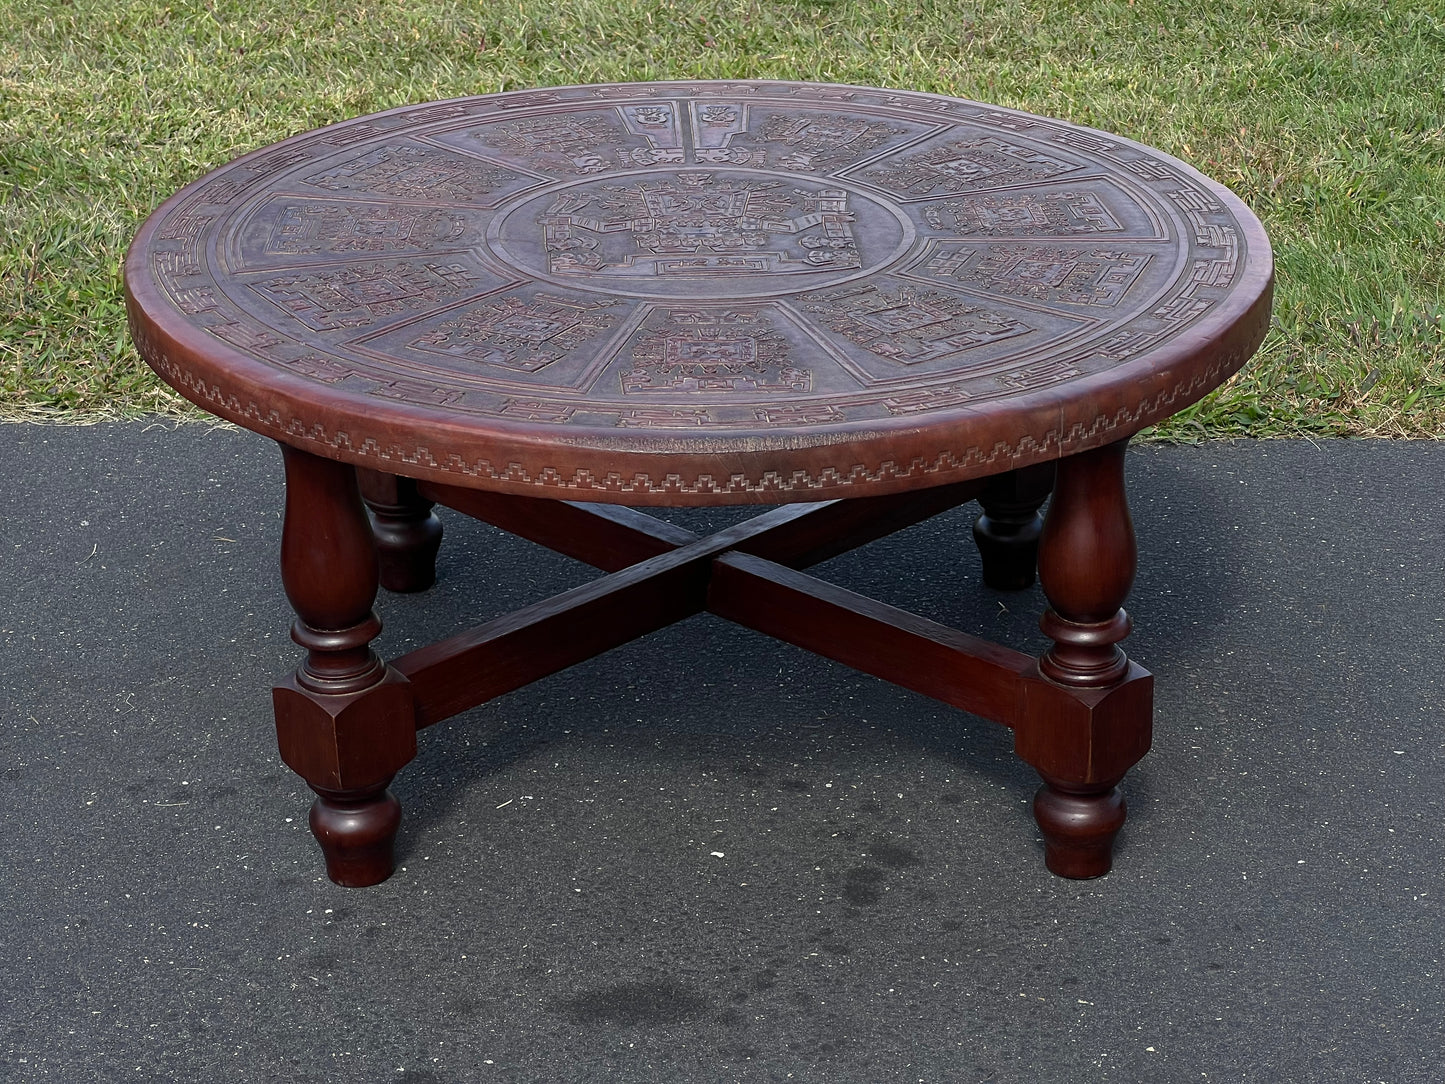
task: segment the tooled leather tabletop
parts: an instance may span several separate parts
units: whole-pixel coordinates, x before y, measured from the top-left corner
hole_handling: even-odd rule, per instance
[[[641,504],[768,503],[887,492],[980,476],[1119,440],[1195,401],[1241,367],[1268,326],[1273,260],[1262,226],[1237,198],[1187,165],[1135,142],[1061,122],[939,95],[803,83],[701,82],[572,87],[484,96],[392,110],[300,135],[240,158],[180,191],[144,224],[126,260],[126,289],[133,334],[146,361],[204,409],[300,448],[397,473],[516,493]]]

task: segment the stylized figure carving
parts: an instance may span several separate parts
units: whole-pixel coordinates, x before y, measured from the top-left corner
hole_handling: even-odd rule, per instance
[[[908,366],[932,361],[976,347],[1027,333],[1030,329],[1026,324],[953,295],[905,286],[893,293],[869,284],[811,295],[806,310],[821,315],[829,328],[880,357]]]
[[[1077,169],[1076,165],[1038,150],[1006,142],[993,136],[978,139],[958,140],[893,161],[889,160],[866,174],[868,180],[883,187],[913,195],[925,195],[935,191],[954,192],[996,188],[1048,179]]]
[[[1166,155],[1066,124],[936,95],[792,83],[709,83],[557,88],[408,107],[296,137],[232,163],[169,201],[142,229],[126,262],[127,306],[137,347],[152,367],[193,402],[283,443],[287,487],[281,573],[305,659],[273,694],[280,755],[318,795],[310,822],[338,884],[371,885],[390,874],[400,809],[387,784],[414,755],[418,730],[704,610],[1011,728],[1014,749],[1044,780],[1034,808],[1051,870],[1075,878],[1106,873],[1125,809],[1118,783],[1149,747],[1153,679],[1120,649],[1137,554],[1124,489],[1126,439],[1218,387],[1258,347],[1268,329],[1273,264],[1264,231],[1238,200]],[[1036,658],[815,579],[802,570],[977,497],[984,582],[1005,590],[1037,578],[1050,606],[1040,625],[1052,645]],[[431,583],[438,536],[433,500],[597,566],[603,578],[384,662],[375,653],[377,584],[412,591]],[[592,510],[590,501],[671,505],[796,502],[705,537],[631,509]],[[1044,527],[1036,514],[1054,482]]]
[[[423,250],[461,238],[466,228],[465,220],[453,212],[437,208],[412,207],[390,204],[349,204],[337,202],[304,202],[286,205],[272,226],[265,248],[266,254],[311,255],[317,254],[382,253]]]
[[[673,309],[660,326],[643,331],[633,350],[634,367],[621,373],[622,390],[626,394],[658,391],[714,393],[728,395],[777,392],[807,392],[811,389],[812,374],[790,363],[787,340],[775,331],[768,317],[753,311],[714,312]]]
[[[963,235],[1009,236],[1035,236],[1104,233],[1121,231],[1121,225],[1096,193],[1064,191],[1044,194],[1015,193],[952,199],[924,208],[922,213],[926,222],[935,230]]]
[[[396,196],[408,199],[423,197],[468,201],[479,200],[496,191],[517,175],[505,170],[427,147],[401,145],[381,148],[305,178],[305,183],[328,191],[355,194]]]
[[[605,157],[595,153],[599,147],[618,144],[625,134],[620,129],[598,115],[565,115],[532,118],[498,126],[478,134],[488,144],[509,150],[538,168],[585,175],[604,172],[612,167]]]
[[[386,316],[417,310],[463,295],[474,279],[465,265],[456,263],[402,261],[360,264],[336,270],[299,272],[250,284],[257,293],[310,328],[318,330],[365,327]]]
[[[811,172],[855,161],[893,136],[903,134],[904,129],[856,116],[811,113],[767,116],[760,128],[760,137],[769,142],[782,144],[790,149],[778,157],[776,164],[785,169]]]
[[[530,301],[512,294],[471,308],[408,344],[411,349],[531,373],[552,363],[614,323],[614,316],[600,310],[617,303],[610,301],[581,301],[540,293]]]
[[[539,217],[552,274],[643,276],[742,274],[780,274],[861,267],[846,190],[826,188],[816,191],[786,190],[781,182],[719,178],[706,171],[681,171],[629,184],[565,191]]]
[[[1113,307],[1122,300],[1151,258],[1147,252],[1093,248],[1008,247],[963,247],[930,260],[925,268],[932,275],[1008,296],[1099,307]]]

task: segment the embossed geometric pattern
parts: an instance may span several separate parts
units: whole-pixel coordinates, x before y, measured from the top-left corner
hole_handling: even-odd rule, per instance
[[[456,358],[478,366],[491,365],[528,372],[535,372],[612,325],[615,318],[596,309],[608,306],[606,302],[572,299],[539,292],[529,302],[513,293],[469,308],[407,344],[411,349]]]
[[[1058,190],[1042,192],[1012,192],[939,201],[921,209],[929,228],[941,234],[1027,237],[1120,232],[1122,227],[1112,212],[1109,203],[1102,195],[1087,191]]]
[[[314,330],[366,327],[388,316],[433,306],[465,293],[474,280],[465,264],[428,261],[375,262],[298,272],[252,281],[249,286],[276,306]]]
[[[753,309],[668,309],[662,311],[636,338],[631,355],[635,366],[621,374],[623,392],[632,394],[677,391],[728,396],[747,393],[807,392],[811,389],[812,373],[793,365],[787,340],[776,332],[768,316]]]
[[[934,95],[783,83],[673,83],[568,88],[458,100],[360,118],[249,155],[201,180],[152,217],[128,272],[144,322],[180,321],[224,352],[243,351],[256,382],[323,389],[348,417],[388,416],[399,403],[436,411],[484,436],[512,425],[581,433],[598,449],[635,447],[635,430],[690,432],[700,441],[747,441],[749,433],[846,446],[845,433],[934,421],[945,429],[983,411],[1023,410],[1032,397],[1119,372],[1240,315],[1221,315],[1246,279],[1257,294],[1270,257],[1257,225],[1237,201],[1189,168],[1146,147],[1041,118]],[[194,367],[210,387],[225,380],[200,348],[183,360],[146,355],[168,378]],[[885,478],[892,467],[838,457],[831,476]],[[957,432],[928,454],[964,461],[977,454]],[[360,422],[322,439],[359,444]],[[443,455],[420,437],[401,456]],[[1020,431],[1041,448],[1064,434]]]
[[[520,176],[509,170],[422,145],[405,143],[380,147],[305,177],[304,183],[329,192],[394,197],[406,200],[422,198],[453,200],[466,203],[481,201]]]

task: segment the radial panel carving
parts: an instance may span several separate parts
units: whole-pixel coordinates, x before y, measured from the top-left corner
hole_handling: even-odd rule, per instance
[[[610,430],[767,433],[955,417],[1127,366],[1206,320],[1237,285],[1249,259],[1241,217],[1200,175],[1145,147],[1042,118],[924,94],[800,84],[681,83],[569,88],[461,100],[379,114],[298,137],[217,170],[154,220],[144,259],[171,310],[214,341],[294,379],[373,401],[441,408],[485,428],[499,421],[600,434]]]

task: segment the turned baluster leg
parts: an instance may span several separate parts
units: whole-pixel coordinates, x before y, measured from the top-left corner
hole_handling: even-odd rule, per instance
[[[378,586],[378,559],[353,467],[282,445],[287,487],[281,563],[284,588],[297,616],[291,636],[308,654],[295,673],[273,690],[278,742],[283,760],[307,781],[317,796],[310,815],[310,825],[325,854],[328,876],[338,884],[357,887],[379,883],[393,872],[392,846],[400,821],[400,805],[386,788],[397,770],[416,754],[414,708],[407,679],[381,661],[369,645],[382,626],[372,609]]]
[[[380,584],[393,592],[421,592],[432,586],[435,581],[435,564],[443,533],[442,523],[432,511],[433,503],[419,496],[415,480],[372,470],[358,469],[357,474],[362,496],[372,515],[372,528],[379,562]]]
[[[1124,487],[1123,465],[1127,440],[1060,460],[1054,493],[1040,540],[1038,574],[1049,605],[1040,626],[1054,642],[1025,683],[1025,709],[1016,732],[1016,751],[1037,768],[1045,783],[1035,797],[1034,814],[1044,836],[1048,869],[1065,877],[1089,877],[1104,874],[1111,868],[1113,842],[1127,814],[1117,783],[1150,746],[1152,677],[1126,657],[1118,645],[1130,631],[1130,619],[1122,608],[1135,576],[1137,553]]]
[[[985,585],[998,590],[1023,590],[1033,585],[1043,519],[1038,512],[1054,484],[1055,464],[1046,463],[1008,472],[991,478],[979,500],[983,511],[973,522],[973,535],[980,554]]]

